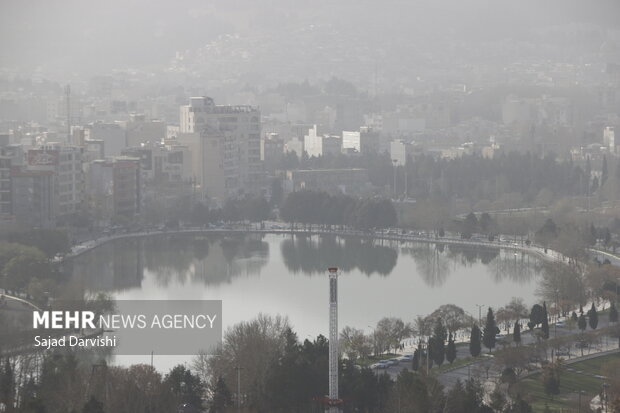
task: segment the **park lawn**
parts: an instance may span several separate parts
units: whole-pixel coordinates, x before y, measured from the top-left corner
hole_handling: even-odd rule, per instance
[[[468,357],[466,358],[458,359],[456,360],[451,364],[446,361],[437,369],[436,365],[430,370],[439,373],[444,372],[444,371],[459,367],[464,366],[472,362],[475,359],[472,357]]]
[[[600,375],[603,366],[613,360],[620,360],[620,353],[606,356],[595,358],[565,366],[560,377],[560,394],[553,397],[545,394],[542,384],[541,375],[537,374],[522,380],[520,384],[521,392],[530,402],[535,412],[543,412],[547,403],[550,409],[573,408],[578,408],[578,396],[574,391],[578,389],[586,392],[582,396],[582,407],[588,405],[591,399],[600,393],[604,379],[589,376],[566,370],[566,366],[575,370],[593,374]]]

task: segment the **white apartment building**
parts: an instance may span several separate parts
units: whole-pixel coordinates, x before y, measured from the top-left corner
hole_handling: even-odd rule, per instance
[[[263,173],[260,150],[261,133],[260,112],[257,108],[246,106],[215,105],[213,99],[206,97],[191,97],[188,105],[180,106],[180,126],[179,141],[189,146],[192,152],[192,167],[198,184],[206,196],[223,202],[229,196],[238,194],[259,192],[262,187]]]

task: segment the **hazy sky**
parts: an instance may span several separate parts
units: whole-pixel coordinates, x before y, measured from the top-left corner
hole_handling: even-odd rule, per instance
[[[195,49],[207,43],[218,35],[234,33],[285,36],[290,30],[310,24],[331,24],[346,30],[362,30],[365,26],[374,33],[385,31],[388,35],[396,27],[412,37],[422,33],[429,37],[453,36],[457,39],[492,39],[496,37],[521,37],[531,28],[555,25],[569,22],[594,23],[603,28],[619,28],[620,0],[337,0],[294,1],[276,0],[185,0],[181,2],[170,0],[108,0],[102,1],[80,0],[0,0],[0,67],[27,68],[42,66],[49,70],[88,73],[104,72],[118,66],[155,66],[167,64],[177,50]]]

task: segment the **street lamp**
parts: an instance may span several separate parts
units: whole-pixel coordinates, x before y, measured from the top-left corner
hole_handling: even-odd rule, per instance
[[[240,370],[244,369],[243,368],[239,366],[236,366],[235,368],[237,372],[237,407],[238,413],[240,413],[241,409],[241,402],[240,383]]]
[[[477,308],[478,306],[479,314],[479,327],[481,324],[481,308],[485,307],[487,305],[481,304],[476,304]]]
[[[602,388],[603,386],[603,396],[604,408],[604,412],[607,413],[608,411],[608,400],[607,389],[611,386],[607,383],[603,383]]]

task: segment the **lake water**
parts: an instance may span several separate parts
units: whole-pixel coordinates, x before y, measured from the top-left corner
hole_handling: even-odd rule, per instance
[[[464,246],[386,241],[334,236],[305,236],[249,234],[210,234],[202,236],[177,234],[118,240],[104,245],[73,259],[73,281],[90,291],[104,291],[119,299],[217,299],[223,302],[223,327],[256,317],[260,313],[286,315],[300,339],[313,338],[319,334],[328,335],[328,267],[337,266],[342,271],[339,280],[339,327],[352,326],[370,332],[378,320],[386,316],[395,316],[411,322],[416,316],[429,314],[442,304],[456,304],[477,317],[479,303],[496,308],[507,304],[512,297],[522,297],[528,306],[535,302],[536,278],[541,270],[540,260],[527,254]],[[131,356],[130,362],[149,362],[150,356],[141,357]],[[159,366],[167,366],[166,358],[159,357]]]

